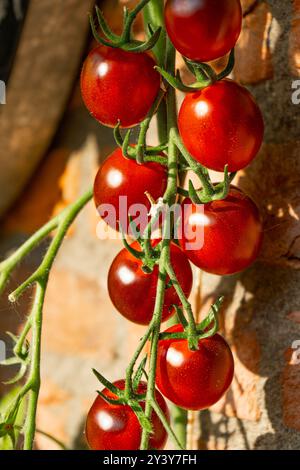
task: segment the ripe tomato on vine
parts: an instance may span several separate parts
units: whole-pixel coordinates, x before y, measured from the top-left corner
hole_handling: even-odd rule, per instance
[[[229,346],[223,338],[218,333],[213,336],[199,340],[198,349],[194,351],[190,350],[186,339],[172,339],[160,340],[158,346],[158,353],[156,377],[156,383],[158,388],[164,396],[179,407],[190,410],[199,410],[208,408],[220,400],[231,384],[234,372],[234,363],[232,354]],[[166,333],[175,333],[183,331],[183,326],[179,324],[171,327],[164,332]]]
[[[84,63],[81,75],[81,90],[83,99],[89,111],[95,119],[107,126],[114,127],[120,121],[121,127],[127,128],[137,125],[145,118],[153,103],[159,91],[160,85],[160,77],[154,68],[156,64],[153,58],[147,53],[135,53],[100,45],[92,50],[89,54]]]
[[[145,325],[149,324],[152,319],[155,303],[155,296],[159,272],[157,264],[151,273],[144,272],[142,268],[143,266],[143,261],[136,258],[124,248],[115,258],[110,268],[108,276],[108,290],[111,300],[118,311],[126,318],[132,322]],[[177,277],[187,299],[191,292],[193,280],[193,276],[189,261],[181,249],[173,243],[171,243],[170,250],[170,259]],[[180,300],[173,286],[169,284],[169,280],[167,277],[165,291],[164,304],[162,314],[162,321],[165,321],[175,313],[174,305],[180,305]],[[137,241],[130,246],[136,250],[141,250]],[[152,242],[153,245],[157,244],[158,240]]]
[[[264,124],[261,112],[258,106],[248,90],[231,80],[226,79],[218,82],[200,91],[186,95],[179,112],[178,123],[180,133],[184,144],[193,157],[204,166],[215,171],[223,172],[226,164],[230,172],[235,172],[249,165],[257,154],[261,146],[264,133]]]
[[[242,23],[242,12],[240,0],[167,0],[165,8],[165,18],[166,28],[169,36],[176,49],[184,56],[194,61],[204,62],[208,62],[221,57],[228,53],[235,45],[240,34]]]
[[[203,207],[192,203],[191,199],[184,199],[183,204],[182,236],[180,240],[180,244],[191,262],[201,269],[212,274],[225,275],[237,273],[249,267],[257,258],[262,245],[263,235],[262,221],[258,210],[253,201],[241,191],[232,186],[228,195],[224,200],[210,202]],[[203,241],[201,246],[194,246],[195,238],[195,231],[203,230]]]
[[[146,216],[148,214],[151,205],[146,195],[147,191],[155,200],[163,196],[167,183],[167,172],[164,166],[154,162],[148,162],[142,165],[138,164],[135,159],[127,158],[124,156],[121,149],[117,148],[112,154],[107,157],[98,170],[94,183],[94,200],[96,207],[101,215],[105,217],[106,222],[114,229],[119,229],[121,224],[124,231],[128,226],[128,215],[137,216],[136,212],[141,209],[133,206],[142,205],[145,209]],[[140,228],[145,228],[148,218],[145,219]],[[124,212],[124,205],[128,211]],[[110,210],[109,217],[106,213]]]
[[[128,405],[108,403],[104,398],[113,399],[119,398],[108,389],[102,390],[102,396],[98,395],[88,413],[86,423],[86,437],[89,445],[92,450],[139,450],[142,428],[133,410]],[[153,412],[151,417],[153,428],[153,434],[150,440],[150,445],[152,449],[160,450],[164,448],[167,438],[167,433],[157,415]],[[169,420],[169,412],[165,401],[162,395],[156,390],[156,399],[167,420]],[[147,385],[145,382],[140,382],[136,393],[141,395],[146,393]],[[112,384],[122,391],[125,387],[125,380],[120,380]],[[141,401],[142,408],[144,406],[143,400]]]

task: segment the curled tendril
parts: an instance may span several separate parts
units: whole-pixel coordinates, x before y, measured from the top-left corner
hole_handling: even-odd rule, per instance
[[[156,44],[160,37],[162,28],[160,26],[154,31],[149,24],[148,28],[150,32],[150,37],[145,42],[134,40],[131,33],[133,23],[139,13],[150,0],[142,0],[131,12],[124,6],[123,27],[123,31],[121,35],[116,35],[110,28],[107,23],[101,10],[97,6],[95,7],[96,11],[97,22],[103,34],[103,37],[98,33],[96,25],[92,14],[89,17],[92,31],[96,41],[105,46],[116,48],[120,48],[127,51],[138,53],[144,52],[152,49]]]

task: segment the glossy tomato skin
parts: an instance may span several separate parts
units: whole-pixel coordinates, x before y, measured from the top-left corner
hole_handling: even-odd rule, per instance
[[[122,127],[131,127],[139,123],[145,118],[153,103],[159,91],[160,85],[160,76],[154,68],[156,63],[148,53],[134,53],[100,45],[91,51],[84,63],[81,75],[81,92],[85,105],[94,118],[106,126],[115,127],[119,120]]]
[[[191,200],[187,198],[183,202],[182,234],[180,244],[191,262],[206,272],[219,275],[227,275],[239,272],[250,266],[258,257],[263,238],[263,228],[259,212],[253,201],[241,191],[232,186],[226,199],[221,201],[214,201],[203,206],[193,204]],[[195,230],[203,230],[204,237],[202,246],[193,248],[193,242],[195,238]]]
[[[211,61],[225,55],[234,47],[241,32],[242,20],[242,12],[240,0],[167,0],[165,8],[165,21],[168,34],[176,49],[184,56],[194,61],[205,62]]]
[[[119,220],[124,230],[127,226],[128,222],[127,212],[135,218],[137,215],[133,205],[140,204],[144,205],[145,220],[140,229],[144,228],[148,221],[147,215],[150,209],[150,203],[145,194],[147,190],[155,200],[164,195],[167,183],[167,171],[163,166],[157,163],[151,162],[140,165],[134,160],[123,157],[122,150],[118,148],[103,162],[96,176],[94,184],[94,202],[101,216],[105,217],[106,222],[114,229],[119,229]],[[117,216],[111,218],[102,213],[102,206],[107,204],[113,207]],[[126,206],[123,207],[120,197],[126,198]]]
[[[187,149],[198,162],[210,169],[222,172],[227,163],[229,171],[234,172],[246,167],[255,157],[261,146],[264,133],[264,124],[261,112],[249,91],[232,80],[225,79],[218,82],[200,91],[187,94],[183,102],[179,113],[178,122],[181,137]]]
[[[150,323],[153,315],[158,277],[158,266],[155,266],[153,271],[149,274],[144,273],[142,269],[142,261],[135,258],[124,248],[116,257],[111,265],[108,277],[108,291],[113,304],[118,311],[127,319],[135,323],[146,325]],[[193,280],[193,276],[190,264],[186,256],[180,248],[171,242],[171,261],[180,284],[186,296],[189,297],[192,288]],[[175,291],[174,287],[168,287],[165,292],[165,296],[162,320],[164,321],[171,317],[174,313],[173,305],[179,305],[180,301]],[[134,242],[131,246],[137,250],[140,250],[138,243]]]
[[[89,445],[92,450],[138,450],[140,446],[141,436],[142,432],[141,427],[136,416],[130,407],[126,405],[112,405],[107,403],[103,398],[98,395],[88,413],[86,424],[86,437]],[[151,448],[159,450],[164,448],[167,438],[167,434],[161,422],[156,414],[152,413],[153,434],[150,438],[150,444]],[[156,399],[161,409],[169,421],[169,412],[165,401],[161,394],[156,389]],[[146,393],[147,387],[146,382],[141,382],[138,388],[138,393],[142,394]],[[125,380],[119,380],[113,384],[119,389],[123,390],[125,386]],[[107,397],[116,399],[117,397],[106,388],[102,391]],[[140,402],[142,408],[144,408],[144,402]]]
[[[165,397],[178,406],[190,410],[200,410],[208,408],[220,400],[231,384],[234,372],[234,363],[232,354],[229,346],[222,336],[217,334],[209,338],[199,340],[199,349],[196,351],[191,351],[188,347],[187,340],[160,340],[158,347],[158,356],[156,382],[158,388]],[[182,325],[175,325],[166,330],[168,332],[179,332],[183,331]]]

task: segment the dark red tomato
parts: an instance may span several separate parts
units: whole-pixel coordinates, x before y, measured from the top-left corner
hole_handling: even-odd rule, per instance
[[[107,403],[103,398],[98,395],[88,413],[86,424],[86,437],[89,445],[92,450],[139,450],[142,431],[137,417],[130,407],[126,405],[112,405]],[[153,411],[152,416],[153,434],[150,438],[150,447],[154,449],[160,450],[164,448],[167,438],[167,434],[162,424],[157,415]],[[169,412],[165,401],[160,393],[156,390],[156,400],[161,409],[169,421]],[[138,388],[138,393],[145,394],[147,389],[146,383],[141,382]],[[125,380],[119,380],[113,384],[119,389],[123,390],[125,385]],[[107,389],[103,389],[103,393],[110,398],[117,398],[114,394]],[[141,405],[144,410],[144,402],[140,402]]]
[[[165,21],[168,34],[176,49],[184,56],[194,61],[205,62],[211,61],[223,56],[231,50],[235,45],[241,31],[242,21],[242,12],[240,0],[167,0],[165,11]]]
[[[237,188],[232,187],[226,199],[221,201],[216,201],[203,205],[194,205],[189,198],[183,201],[183,220],[180,238],[181,245],[191,262],[203,270],[213,274],[224,275],[236,273],[249,267],[256,259],[260,250],[263,238],[262,224],[259,212],[254,202]]]
[[[162,165],[152,162],[140,165],[134,160],[123,157],[122,150],[118,148],[103,162],[96,176],[94,184],[94,201],[99,213],[112,228],[119,229],[119,221],[125,230],[128,225],[128,214],[132,215],[133,219],[141,218],[141,224],[136,223],[142,231],[148,223],[148,213],[150,209],[150,203],[144,192],[148,191],[155,200],[164,195],[167,183],[167,171]],[[143,207],[133,207],[138,204]]]
[[[237,171],[247,166],[253,159],[259,150],[262,143],[264,132],[264,124],[261,112],[249,91],[232,80],[227,79],[218,82],[200,91],[186,95],[180,110],[178,121],[181,137],[187,149],[196,160],[206,167],[216,171],[223,171],[227,163],[229,171]]]
[[[116,257],[111,266],[108,276],[108,289],[110,297],[115,307],[124,317],[133,322],[144,325],[149,324],[152,318],[154,309],[158,276],[158,266],[155,266],[151,274],[146,274],[142,269],[142,261],[135,258],[124,248]],[[193,281],[193,277],[190,264],[186,256],[178,246],[173,243],[171,245],[171,261],[180,284],[186,296],[190,295]],[[164,322],[175,313],[171,305],[179,305],[180,301],[174,287],[167,287],[165,293],[164,307],[162,318]],[[137,250],[140,249],[138,243],[134,242],[131,246]]]
[[[229,346],[222,336],[217,334],[209,338],[199,340],[199,349],[196,351],[189,350],[187,339],[179,340],[159,340],[156,383],[162,394],[172,402],[182,408],[190,410],[199,410],[208,408],[217,402],[227,390],[232,382],[234,371],[234,363],[232,354]],[[178,332],[183,331],[182,325],[175,325],[165,331],[170,332]]]
[[[119,119],[122,127],[131,127],[139,123],[145,118],[153,103],[159,91],[160,85],[160,75],[153,69],[156,64],[149,54],[128,52],[118,49],[103,46],[99,46],[90,52],[84,63],[81,75],[81,90],[83,99],[87,108],[93,117],[105,125],[114,127]]]

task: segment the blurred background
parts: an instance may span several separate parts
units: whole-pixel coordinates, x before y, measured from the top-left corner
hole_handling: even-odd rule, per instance
[[[210,275],[197,276],[192,299],[200,315],[204,314],[213,300],[221,294],[227,295],[222,314],[222,329],[235,353],[236,369],[233,385],[226,397],[211,410],[189,415],[189,449],[297,449],[300,445],[300,366],[292,348],[293,342],[300,339],[300,118],[300,105],[292,104],[293,83],[300,77],[300,1],[242,0],[244,15],[243,30],[236,49],[237,61],[233,76],[254,93],[264,114],[266,126],[265,142],[259,157],[248,169],[238,175],[236,183],[247,191],[259,205],[265,221],[265,242],[261,258],[251,269],[240,275],[222,279]],[[4,258],[47,220],[83,193],[92,183],[99,164],[115,146],[111,130],[102,127],[90,117],[81,100],[79,82],[81,64],[93,44],[87,16],[96,3],[92,0],[0,0],[0,78],[6,85],[6,104],[0,104],[0,256]],[[80,216],[68,234],[51,273],[44,314],[42,354],[42,384],[38,412],[38,427],[63,441],[71,448],[85,448],[83,430],[86,413],[94,399],[98,384],[90,370],[94,366],[111,380],[121,378],[143,329],[124,320],[113,308],[107,295],[106,278],[111,261],[122,245],[116,240],[99,240],[96,235],[98,217],[91,203]],[[8,306],[6,291],[0,300],[0,340],[5,341],[7,358],[11,347],[6,331],[19,332],[33,295],[29,292],[14,306]],[[97,2],[114,31],[120,31],[123,4],[132,6],[136,1],[105,0]],[[44,243],[21,265],[9,285],[9,292],[34,269],[45,251]],[[56,449],[52,441],[37,434],[36,446],[40,449]],[[14,372],[0,366],[1,382]],[[142,18],[136,23],[136,35],[142,34]],[[156,142],[154,124],[150,131],[149,142]],[[0,385],[0,401],[9,389]],[[219,68],[226,58],[214,65]],[[178,67],[183,67],[182,61],[178,58]],[[186,71],[184,79],[191,80]]]

